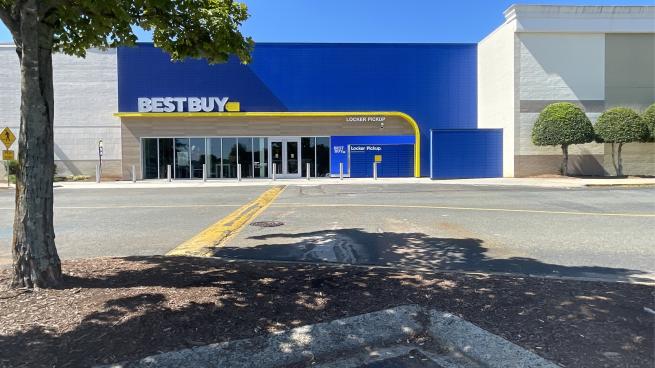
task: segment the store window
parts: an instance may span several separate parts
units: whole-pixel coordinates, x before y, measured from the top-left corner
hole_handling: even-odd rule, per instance
[[[158,143],[159,157],[159,178],[162,179],[167,178],[167,168],[170,164],[171,168],[171,178],[174,174],[173,172],[174,168],[173,166],[174,144],[174,140],[171,138],[160,138]]]
[[[142,140],[143,154],[143,179],[156,179],[158,176],[158,151],[157,147],[158,143],[158,139],[154,138],[146,138]]]
[[[330,176],[330,137],[317,137],[316,140],[316,169],[315,169],[317,177],[326,177]]]
[[[208,178],[220,178],[222,170],[221,169],[221,155],[222,151],[221,146],[221,138],[207,138],[207,162]]]
[[[190,141],[191,171],[191,178],[203,178],[203,164],[205,164],[205,138],[191,138]]]
[[[301,137],[301,146],[302,168],[302,176],[305,177],[307,176],[307,164],[311,165],[310,166],[310,176],[315,177],[315,145],[316,137]]]
[[[190,176],[190,165],[189,142],[189,138],[175,138],[175,178],[180,179],[188,179]]]
[[[243,138],[238,138],[238,160],[241,167],[241,178],[253,178],[253,159],[252,138],[248,137]]]
[[[253,138],[253,173],[255,178],[263,178],[268,177],[268,138]]]
[[[223,178],[236,178],[237,176],[236,172],[237,168],[237,138],[222,138],[222,166]]]

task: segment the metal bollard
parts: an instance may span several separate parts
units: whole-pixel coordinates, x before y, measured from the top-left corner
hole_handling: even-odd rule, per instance
[[[272,163],[272,180],[275,181],[276,179],[276,167],[277,169],[276,163]]]
[[[237,181],[241,181],[241,164],[237,164]]]
[[[339,176],[340,180],[343,180],[343,163],[341,163],[343,162],[339,163]]]
[[[100,183],[101,180],[100,175],[100,166],[98,165],[96,165],[96,183]]]
[[[171,182],[172,180],[171,169],[171,165],[167,165],[167,182]]]
[[[310,180],[310,170],[311,166],[310,163],[307,163],[306,166],[306,173],[307,171],[306,178],[308,180]]]
[[[206,164],[203,164],[202,169],[202,181],[205,182],[207,181]]]
[[[132,175],[132,183],[136,183],[137,180],[136,175],[136,169],[135,165],[132,165],[131,169]]]
[[[375,162],[373,164],[373,176],[374,180],[377,180],[377,164],[379,163]]]

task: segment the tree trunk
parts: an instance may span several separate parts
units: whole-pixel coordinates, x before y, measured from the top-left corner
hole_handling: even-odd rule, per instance
[[[622,149],[623,143],[619,143],[618,145],[617,154],[617,168],[616,172],[617,176],[623,176],[623,172],[622,153]]]
[[[562,145],[561,147],[563,155],[563,157],[560,170],[561,174],[565,176],[568,176],[568,145]]]
[[[19,168],[16,178],[16,203],[12,247],[14,275],[12,287],[36,287],[47,288],[59,286],[62,281],[61,264],[54,244],[53,209],[53,174],[54,168],[53,145],[53,111],[52,30],[38,19],[40,0],[26,0],[20,8],[20,43],[16,45],[19,56],[21,75],[21,115],[18,158]]]
[[[618,177],[618,167],[616,158],[615,143],[613,142],[611,142],[611,153],[612,163],[615,170],[615,173]]]

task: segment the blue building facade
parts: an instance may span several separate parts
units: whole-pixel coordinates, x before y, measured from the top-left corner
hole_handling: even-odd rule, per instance
[[[386,135],[383,120],[379,129],[368,134],[359,133],[353,136],[344,127],[344,133],[330,134],[330,174],[337,175],[341,162],[347,175],[351,147],[363,144],[414,144],[420,139],[419,166],[416,170],[422,176],[429,176],[431,171],[430,140],[432,130],[449,129],[475,129],[477,120],[477,44],[288,44],[262,43],[255,46],[250,64],[244,65],[234,58],[223,64],[209,65],[205,60],[197,59],[173,62],[165,52],[148,44],[118,49],[118,92],[119,114],[128,125],[130,113],[143,112],[142,98],[185,96],[184,105],[180,99],[178,108],[168,110],[191,115],[186,99],[191,97],[218,96],[229,96],[229,101],[238,101],[238,107],[231,106],[245,116],[262,116],[269,113],[342,113],[365,118],[388,112],[398,112],[408,115],[418,126],[417,134]],[[218,115],[218,111],[229,113],[230,109],[217,109],[224,101],[215,98],[211,111]],[[380,172],[408,173],[406,168],[381,168]],[[301,137],[306,135],[300,125],[296,136]],[[397,160],[382,160],[381,165]],[[382,131],[384,138],[376,139]],[[220,129],[220,118],[215,124]],[[279,135],[289,136],[289,131]]]

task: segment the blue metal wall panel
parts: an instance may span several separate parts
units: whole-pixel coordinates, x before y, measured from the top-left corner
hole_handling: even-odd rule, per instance
[[[473,130],[433,130],[431,146],[432,152],[432,171],[430,176],[434,179],[502,177],[503,168],[502,155],[503,142],[502,137],[502,129],[475,129]]]
[[[342,163],[344,172],[347,175],[349,171],[348,158],[348,146],[355,144],[371,144],[378,145],[401,144],[409,144],[413,146],[415,142],[415,136],[333,136],[330,141],[331,143],[331,173],[334,177],[339,175],[339,164]],[[413,166],[414,155],[413,154],[410,163]],[[411,174],[406,176],[413,176],[413,171]]]
[[[120,48],[118,52],[119,108],[121,112],[137,111],[137,97],[157,97],[176,96],[187,97],[226,96],[241,103],[242,111],[400,111],[409,114],[418,122],[421,131],[422,159],[421,172],[424,177],[429,175],[429,142],[431,129],[475,128],[477,119],[477,46],[473,44],[264,44],[256,45],[253,54],[253,62],[246,66],[233,59],[222,65],[208,65],[204,60],[190,60],[172,63],[167,54],[149,44],[141,44],[132,48]]]
[[[373,164],[376,155],[380,155],[382,160],[378,165],[378,177],[409,177],[413,176],[414,147],[410,144],[399,144],[383,145],[374,144],[370,145],[349,145],[350,159],[350,177],[354,177],[358,178],[365,177],[373,177]]]

